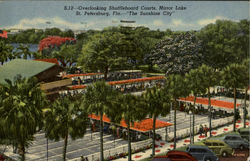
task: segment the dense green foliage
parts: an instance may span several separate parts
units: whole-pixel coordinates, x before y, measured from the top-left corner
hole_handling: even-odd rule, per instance
[[[239,23],[227,20],[217,20],[215,24],[209,24],[203,28],[198,33],[199,38],[202,40],[204,59],[204,63],[216,69],[221,69],[225,67],[231,63],[239,63],[248,56],[249,48],[248,42],[249,36],[249,21],[245,20],[240,21]]]
[[[187,73],[190,69],[197,68],[202,62],[202,55],[200,51],[201,49],[201,43],[194,34],[190,32],[185,32],[187,33],[182,33],[178,35],[173,35],[172,39],[170,37],[163,40],[156,44],[154,48],[151,52],[149,56],[147,57],[148,61],[152,62],[152,65],[157,64],[161,70],[162,71],[167,73],[165,74],[183,74]]]
[[[153,139],[152,156],[156,155],[155,154],[155,146],[156,132],[155,134],[156,126],[156,118],[160,116],[163,116],[169,113],[170,111],[170,100],[169,95],[167,95],[162,91],[164,90],[157,88],[156,86],[154,87],[146,90],[146,91],[142,96],[145,103],[146,112],[147,110],[149,115],[153,120]]]
[[[177,143],[176,136],[176,112],[178,104],[178,99],[181,97],[185,97],[189,95],[190,94],[190,90],[188,87],[187,82],[183,76],[177,74],[175,75],[170,75],[167,77],[165,85],[163,91],[164,89],[165,94],[170,96],[170,99],[171,103],[174,108],[174,150],[176,147],[176,141]]]
[[[106,85],[104,81],[100,81],[88,86],[87,89],[86,93],[83,96],[83,100],[82,106],[84,106],[90,114],[94,113],[100,116],[100,160],[102,161],[104,160],[103,149],[103,116],[105,113],[105,112],[109,113],[111,107],[112,109],[115,104],[113,103],[117,95],[117,91],[113,90],[110,86]]]
[[[25,160],[25,149],[33,139],[33,135],[37,132],[38,129],[41,129],[43,116],[42,115],[42,109],[46,106],[46,102],[45,94],[41,91],[40,86],[35,78],[26,79],[20,77],[22,76],[17,76],[13,82],[6,80],[7,84],[2,84],[0,87],[0,122],[2,127],[1,130],[1,139],[9,140],[11,144],[19,148],[19,153],[21,156],[21,160]]]
[[[234,63],[225,67],[221,72],[221,85],[222,85],[228,89],[231,88],[233,89],[234,97],[234,126],[233,127],[234,132],[236,129],[236,119],[237,121],[236,114],[236,89],[239,88],[244,88],[243,80],[245,76],[244,77],[245,72],[244,71],[246,68],[242,65]]]
[[[39,43],[39,41],[46,37],[51,36],[55,36],[70,37],[74,37],[74,34],[72,30],[62,31],[58,28],[48,28],[44,30],[40,29],[30,29],[24,30],[16,34],[9,34],[8,36],[8,40],[6,40],[10,43],[30,43],[35,44]]]
[[[82,54],[80,56],[78,62],[79,65],[82,65],[85,71],[93,71],[97,72],[99,70],[104,73],[105,79],[107,78],[107,73],[108,75],[109,70],[113,70],[116,69],[127,62],[126,60],[128,59],[121,54],[119,46],[121,45],[122,41],[123,35],[119,33],[106,32],[102,34],[96,34],[92,36],[90,41],[88,41],[86,45],[83,46]]]
[[[63,97],[58,99],[52,104],[51,108],[49,108],[45,114],[45,132],[46,137],[52,140],[58,141],[62,138],[64,140],[63,159],[65,161],[66,159],[66,155],[68,140],[68,136],[69,136],[74,140],[78,138],[82,138],[86,132],[88,117],[87,109],[86,111],[82,106],[79,105],[81,104],[79,100],[75,97],[67,96],[68,97]]]
[[[118,99],[120,103],[120,104],[118,107],[120,110],[121,115],[122,113],[122,117],[125,121],[127,126],[128,142],[128,161],[131,161],[132,159],[131,143],[130,128],[133,124],[135,121],[139,121],[147,117],[147,111],[145,110],[144,105],[142,102],[143,100],[139,97],[135,96],[131,94],[127,94],[125,95],[121,95]]]

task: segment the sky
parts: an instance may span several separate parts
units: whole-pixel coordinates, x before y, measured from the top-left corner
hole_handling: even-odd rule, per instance
[[[61,29],[83,30],[94,29],[100,30],[105,27],[122,25],[139,26],[144,26],[154,30],[159,29],[165,31],[166,29],[177,30],[198,30],[210,23],[215,23],[217,19],[238,21],[242,19],[249,19],[249,2],[245,1],[227,1],[229,2],[221,1],[83,1],[6,1],[0,1],[0,29],[22,29],[37,28],[41,29],[48,28],[57,27]],[[116,13],[108,8],[111,6],[118,7],[120,6],[125,7],[131,7],[127,10],[116,10]],[[160,15],[141,15],[141,11],[145,14],[151,11],[155,13],[160,13]],[[121,23],[120,20],[136,21],[133,23]],[[164,10],[159,10],[160,5],[161,6],[169,7]],[[130,11],[134,11],[138,15],[130,15]],[[105,15],[89,15],[95,13],[99,14],[102,13]],[[83,10],[87,7],[93,10]],[[95,10],[96,7],[102,10]],[[177,10],[176,5],[178,9],[182,9],[184,10]],[[81,15],[77,15],[78,11]],[[120,14],[116,15],[118,11]],[[167,15],[163,15],[164,12]]]

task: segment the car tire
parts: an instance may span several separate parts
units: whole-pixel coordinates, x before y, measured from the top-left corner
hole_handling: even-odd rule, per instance
[[[239,148],[240,150],[244,150],[244,146],[242,145],[240,145]]]
[[[222,153],[222,157],[227,157],[228,156],[227,152],[223,151]]]

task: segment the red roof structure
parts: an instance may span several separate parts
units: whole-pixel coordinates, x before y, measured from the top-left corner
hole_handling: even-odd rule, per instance
[[[45,62],[52,63],[59,65],[59,63],[57,59],[55,58],[52,58],[48,59],[33,59],[36,61],[41,61]]]
[[[234,108],[234,104],[232,102],[228,102],[219,100],[211,99],[211,106],[213,106],[221,108],[232,109]],[[197,96],[196,101],[197,104],[208,105],[208,98],[202,98],[198,97]],[[185,98],[180,98],[181,101],[190,102],[192,102],[193,104],[194,100],[194,96],[190,96]],[[236,107],[240,106],[240,104],[237,104]]]
[[[130,129],[137,131],[143,132],[147,132],[152,130],[153,128],[153,120],[150,118],[146,118],[148,119],[145,119],[139,122],[135,122],[133,126],[130,127]],[[156,120],[156,129],[162,128],[165,127],[173,125],[171,123],[158,120]],[[96,120],[100,120],[100,116],[98,116],[94,114],[90,114],[88,117]],[[110,123],[110,119],[105,115],[103,117],[103,122]],[[123,119],[120,123],[120,127],[121,126],[126,128],[127,126],[127,125]]]
[[[124,80],[118,81],[114,81],[108,83],[111,85],[126,84],[133,83],[143,82],[147,81],[156,80],[160,80],[166,78],[163,76],[157,76],[153,77],[147,77],[134,79]]]

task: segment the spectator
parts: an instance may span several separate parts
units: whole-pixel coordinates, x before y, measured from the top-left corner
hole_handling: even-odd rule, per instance
[[[123,136],[124,141],[125,140],[127,135],[126,136],[127,132],[126,128],[123,128],[122,132]]]
[[[207,138],[207,133],[209,129],[208,128],[205,124],[204,131],[205,135]]]
[[[200,125],[199,132],[200,136],[202,136],[203,131],[203,127],[204,126]]]
[[[120,138],[120,127],[118,125],[116,129],[117,137],[118,138]]]

